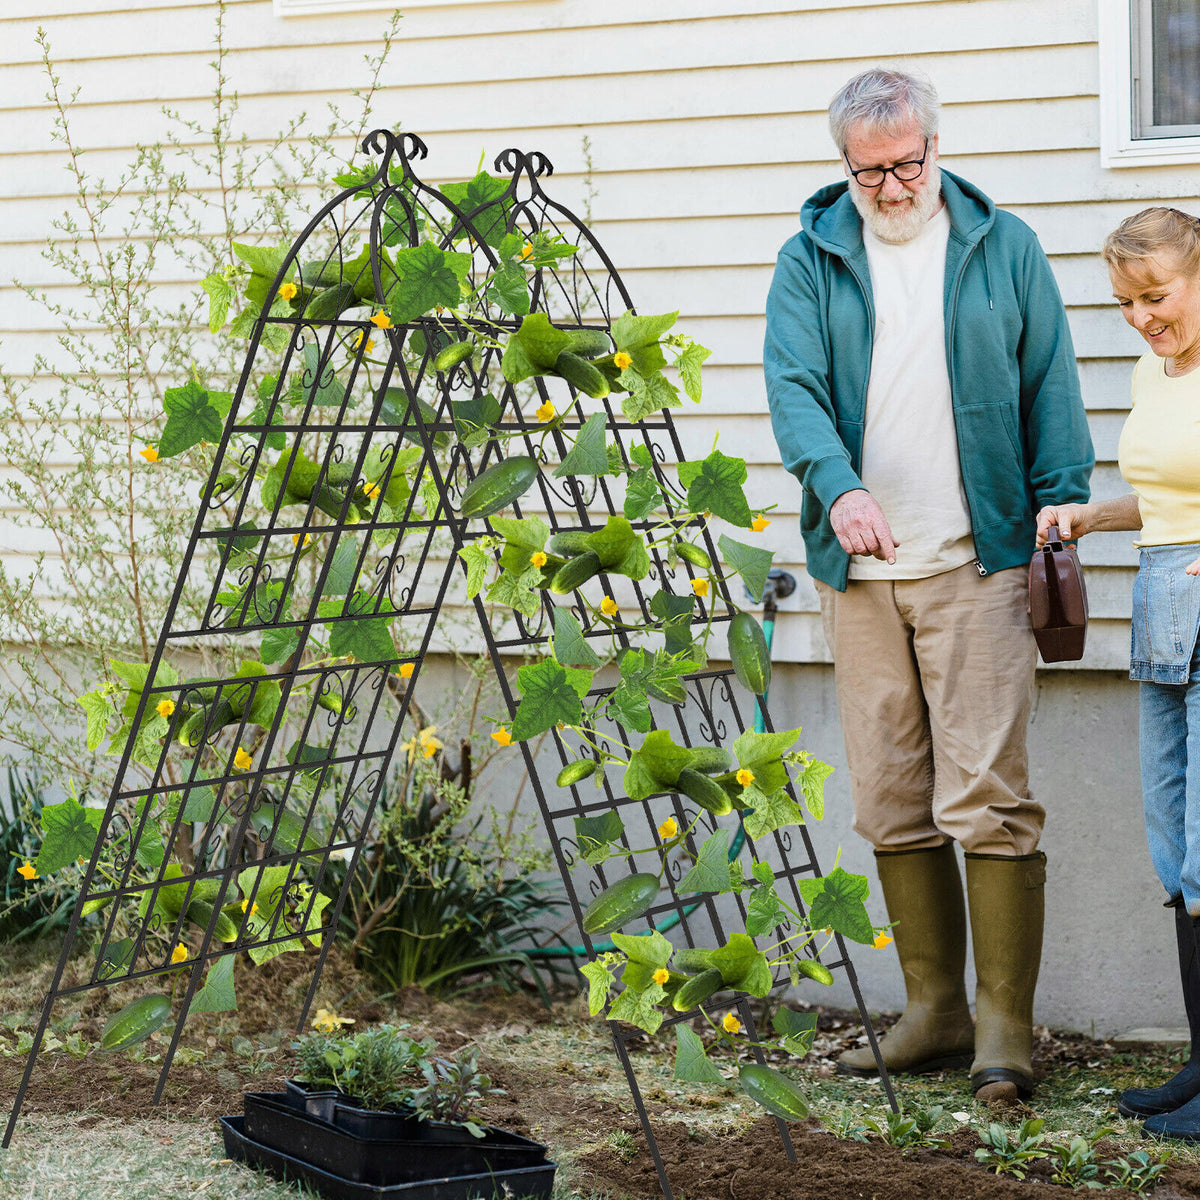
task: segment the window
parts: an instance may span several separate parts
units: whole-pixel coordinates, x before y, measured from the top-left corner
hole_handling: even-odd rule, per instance
[[[1200,0],[1100,0],[1101,163],[1107,167],[1200,162]]]

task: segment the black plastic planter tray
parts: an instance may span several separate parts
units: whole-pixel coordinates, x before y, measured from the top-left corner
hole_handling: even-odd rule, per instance
[[[545,1147],[502,1130],[489,1130],[485,1138],[443,1143],[432,1139],[379,1139],[358,1137],[336,1126],[308,1116],[288,1104],[283,1093],[244,1093],[246,1134],[260,1144],[274,1148],[342,1178],[384,1187],[421,1178],[435,1169],[440,1176],[473,1175],[530,1167],[545,1161]],[[464,1131],[452,1126],[456,1135]]]
[[[260,1144],[246,1134],[244,1118],[235,1116],[219,1117],[226,1153],[229,1158],[263,1168],[277,1177],[303,1181],[330,1200],[509,1200],[551,1200],[556,1164],[548,1161],[530,1167],[470,1175],[419,1179],[397,1185],[383,1186],[345,1179],[295,1158],[280,1150]],[[433,1156],[425,1150],[433,1169]]]
[[[344,1093],[336,1089],[322,1089],[310,1088],[303,1082],[289,1079],[285,1081],[285,1089],[284,1098],[289,1107],[299,1110],[314,1118],[329,1122],[334,1120],[334,1104],[345,1098]]]
[[[386,1140],[425,1141],[428,1123],[420,1121],[411,1113],[366,1109],[354,1104],[349,1098],[342,1096],[333,1105],[332,1121],[340,1129],[357,1137]],[[469,1137],[469,1131],[460,1130]],[[449,1127],[458,1131],[462,1127]]]

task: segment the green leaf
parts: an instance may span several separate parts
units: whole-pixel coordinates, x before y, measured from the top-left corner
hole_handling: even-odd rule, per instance
[[[650,567],[650,559],[643,539],[624,516],[609,515],[604,527],[589,535],[585,541],[586,546],[597,554],[605,571],[625,575],[634,580],[640,580],[648,574]]]
[[[133,962],[135,951],[133,939],[127,937],[108,943],[98,961],[97,968],[97,976],[102,980],[106,980],[130,968]]]
[[[555,477],[574,475],[602,475],[608,472],[608,457],[605,438],[606,413],[598,412],[589,417],[578,433],[574,444],[553,473]]]
[[[236,996],[234,988],[234,968],[235,954],[228,953],[212,962],[203,985],[195,994],[188,1011],[194,1013],[207,1012],[222,1012],[235,1010],[237,1006]]]
[[[615,976],[605,960],[608,955],[579,967],[580,972],[589,982],[588,1005],[590,1015],[596,1016],[603,1010],[607,1002],[609,993],[615,982]]]
[[[290,250],[288,245],[271,246],[242,244],[234,242],[232,248],[235,254],[252,268],[255,274],[266,276],[272,279],[277,275]]]
[[[495,532],[505,539],[506,544],[500,559],[502,569],[520,573],[529,569],[531,556],[543,549],[550,534],[549,526],[540,517],[514,518],[494,516],[489,520]]]
[[[726,1082],[718,1069],[706,1056],[702,1040],[697,1033],[685,1024],[677,1024],[675,1028],[676,1040],[676,1053],[674,1069],[674,1077],[679,1081],[712,1084],[722,1084]]]
[[[771,932],[782,921],[786,919],[787,914],[783,909],[773,883],[761,884],[751,892],[747,909],[746,932],[752,938]]]
[[[575,817],[574,822],[577,847],[585,861],[592,865],[598,865],[616,853],[626,853],[618,844],[624,829],[624,823],[616,811],[611,809],[595,817]]]
[[[631,963],[638,963],[654,969],[665,968],[675,948],[660,932],[656,930],[644,935],[611,934],[611,939],[616,947],[623,952]]]
[[[322,601],[317,608],[321,616],[365,613],[379,605],[379,615],[364,616],[357,620],[346,620],[327,624],[330,654],[334,657],[352,656],[362,662],[379,662],[395,658],[397,651],[389,628],[396,614],[389,601],[381,600],[361,590],[357,590],[344,601]]]
[[[627,352],[658,342],[663,335],[673,327],[678,317],[678,311],[666,314],[637,316],[630,311],[626,311],[612,323],[611,333],[618,350]]]
[[[668,730],[657,729],[649,733],[638,750],[631,754],[624,781],[625,792],[631,799],[642,800],[655,793],[672,790],[677,782],[680,771],[692,762],[692,753],[688,748],[675,745]]]
[[[404,248],[397,251],[395,266],[400,278],[389,293],[389,314],[393,323],[398,325],[410,322],[440,306],[453,309],[461,298],[460,285],[470,269],[471,258],[468,254],[440,250],[427,241],[413,248]]]
[[[824,811],[824,782],[835,769],[830,765],[817,760],[810,760],[806,765],[799,779],[804,804],[809,813],[817,820],[823,819]]]
[[[86,735],[87,749],[94,752],[106,736],[109,722],[117,710],[108,696],[101,689],[84,694],[77,698],[77,703],[84,709],[87,720],[87,730]]]
[[[298,649],[300,637],[299,629],[294,627],[267,626],[263,631],[260,646],[260,658],[266,664],[275,664],[285,662]]]
[[[103,818],[103,810],[86,808],[72,796],[60,803],[43,807],[41,818],[43,840],[34,864],[39,874],[49,874],[80,859],[90,859]]]
[[[622,400],[622,412],[630,422],[637,422],[663,409],[676,407],[682,404],[677,388],[659,371],[646,376],[630,368],[622,373],[620,380],[628,389],[629,395]]]
[[[702,394],[701,366],[712,353],[708,348],[692,342],[680,353],[675,364],[680,373],[686,394],[693,401],[699,403]]]
[[[661,504],[663,500],[663,493],[651,470],[643,468],[630,475],[626,487],[626,492],[623,504],[623,514],[631,521],[640,521]]]
[[[747,730],[734,741],[732,748],[740,766],[749,769],[754,773],[757,786],[764,791],[770,792],[786,786],[789,781],[787,772],[780,757],[793,745],[802,730],[796,729],[762,734]]]
[[[354,591],[357,580],[358,555],[359,549],[357,537],[343,534],[339,540],[332,557],[322,590],[322,594],[328,596],[345,595]]]
[[[661,589],[652,597],[649,605],[651,613],[663,622],[664,648],[668,653],[673,654],[690,651],[692,644],[690,624],[696,601],[695,596],[678,596]]]
[[[665,1016],[655,1006],[665,998],[665,991],[661,985],[652,982],[648,987],[642,989],[626,986],[612,1006],[609,1013],[609,1019],[624,1021],[653,1034],[661,1027]]]
[[[318,407],[332,407],[341,405],[345,395],[344,387],[333,370],[329,359],[323,357],[317,345],[309,341],[303,348],[303,368],[298,377],[293,376],[299,385],[299,393]]]
[[[831,928],[846,937],[863,944],[874,944],[875,933],[863,902],[868,893],[868,883],[864,876],[849,873],[838,867],[823,878],[821,891],[811,902],[808,917],[811,928]]]
[[[775,552],[742,543],[722,534],[718,540],[720,552],[725,562],[737,573],[741,575],[750,593],[758,599],[762,598]]]
[[[638,650],[627,650],[622,656],[620,664],[621,678],[609,697],[607,703],[613,717],[621,723],[639,732],[646,733],[650,731],[652,724],[647,686],[653,670],[652,665],[645,652]]]
[[[756,948],[751,938],[743,933],[734,933],[724,947],[712,951],[710,962],[721,971],[723,980],[729,987],[758,996],[768,995],[772,985],[771,973],[764,953]]]
[[[809,1053],[817,1027],[818,1013],[801,1013],[781,1006],[773,1016],[773,1026],[776,1033],[782,1038],[785,1048],[794,1056],[802,1058]]]
[[[220,412],[210,401],[209,393],[192,380],[182,387],[170,388],[164,392],[163,406],[167,419],[157,445],[159,459],[173,457],[202,442],[216,443],[220,441],[225,426]]]
[[[748,811],[742,815],[747,835],[754,840],[766,834],[790,825],[803,824],[803,817],[798,806],[783,788],[768,792],[763,791],[757,781],[742,790],[742,800],[748,807]]]
[[[522,615],[528,620],[535,617],[541,605],[541,597],[538,590],[542,577],[541,569],[531,565],[523,571],[505,570],[489,587],[485,598],[490,602],[506,605]]]
[[[526,316],[530,311],[530,299],[529,288],[525,272],[520,266],[511,261],[505,261],[496,269],[487,292],[487,298],[505,313],[512,316]]]
[[[464,561],[467,571],[466,594],[468,599],[473,599],[482,589],[489,570],[494,560],[492,554],[478,542],[472,542],[458,551],[459,555]]]
[[[570,334],[552,325],[545,313],[540,311],[525,316],[518,331],[509,338],[501,363],[502,373],[509,383],[518,383],[534,376],[552,372],[560,351],[570,348],[572,340]]]
[[[723,893],[729,891],[731,886],[728,854],[731,833],[727,827],[716,831],[705,840],[695,864],[678,883],[677,890],[681,895],[698,892],[711,893]]]
[[[681,462],[678,467],[679,482],[688,489],[688,505],[692,512],[699,513],[710,512],[740,527],[750,527],[753,517],[742,487],[748,477],[744,459],[725,456],[715,449],[703,462]]]
[[[548,658],[540,663],[521,667],[518,671],[518,687],[523,695],[513,719],[511,731],[514,740],[524,740],[546,731],[558,724],[577,724],[582,718],[582,698],[591,687],[592,673],[586,669],[566,668]]]
[[[230,305],[235,295],[235,290],[231,282],[221,274],[213,273],[201,281],[201,287],[209,296],[209,331],[214,334],[220,331],[226,322]]]
[[[583,633],[580,623],[566,607],[556,607],[554,611],[554,630],[553,651],[555,659],[563,666],[596,669],[601,665],[601,659],[592,649]]]
[[[492,428],[500,421],[502,412],[500,402],[490,392],[464,400],[454,400],[451,405],[456,431],[460,439],[468,449],[473,449],[485,443],[492,435]]]
[[[512,206],[511,198],[501,202],[510,184],[508,180],[495,177],[481,170],[474,178],[467,182],[446,184],[442,189],[442,194],[462,211],[470,220],[473,228],[488,245],[498,247],[503,243],[507,233],[507,215]]]

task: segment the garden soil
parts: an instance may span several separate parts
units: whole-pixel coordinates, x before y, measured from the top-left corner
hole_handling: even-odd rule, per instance
[[[545,1142],[563,1165],[564,1174],[579,1197],[650,1200],[662,1194],[654,1164],[611,1050],[571,1004],[567,1020],[592,1040],[578,1052],[539,1054],[540,1040],[565,1020],[530,997],[504,995],[442,1003],[413,989],[384,1000],[373,999],[373,985],[335,954],[325,968],[317,1004],[331,1004],[361,1025],[384,1020],[405,1020],[448,1052],[476,1040],[484,1047],[483,1066],[506,1091],[483,1109],[487,1121]],[[988,1174],[974,1159],[977,1136],[965,1128],[954,1133],[946,1149],[904,1153],[878,1139],[863,1141],[835,1137],[813,1118],[788,1126],[796,1160],[790,1161],[771,1117],[714,1125],[701,1098],[694,1120],[680,1119],[681,1101],[658,1086],[645,1089],[647,1106],[675,1200],[1032,1200],[1070,1194],[1049,1182],[1047,1169],[1035,1163],[1026,1181]],[[278,1027],[282,1015],[300,1010],[314,963],[307,956],[287,955],[256,970],[238,970],[239,1009],[236,1016],[195,1018],[181,1043],[183,1060],[172,1067],[160,1106],[153,1104],[159,1064],[93,1052],[82,1058],[59,1052],[41,1056],[25,1101],[25,1112],[75,1113],[83,1127],[109,1117],[140,1122],[240,1113],[242,1091],[279,1089],[287,1072],[291,1033]],[[1176,1161],[1150,1196],[1155,1200],[1200,1200],[1200,1166]],[[104,1008],[116,1001],[100,992],[78,993],[75,1030],[94,1042],[103,1026]],[[1041,1060],[1077,1055],[1081,1063],[1104,1050],[1082,1038],[1064,1040],[1047,1034],[1037,1050]],[[21,1081],[22,1055],[0,1056],[0,1097],[6,1110]],[[32,1013],[45,980],[31,978],[27,1005]],[[1133,1192],[1107,1189],[1112,1200],[1132,1200]],[[817,1039],[827,1056],[837,1037]],[[832,1071],[832,1060],[816,1064],[820,1074]]]

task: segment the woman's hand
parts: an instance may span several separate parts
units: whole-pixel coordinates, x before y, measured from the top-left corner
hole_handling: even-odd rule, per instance
[[[1200,556],[1185,568],[1185,573],[1195,576],[1200,575]]]
[[[1064,542],[1071,538],[1078,538],[1089,532],[1088,505],[1076,503],[1065,503],[1043,507],[1037,516],[1037,528],[1036,543],[1039,548],[1043,546],[1047,540],[1047,531],[1052,526],[1058,526],[1060,538]]]

